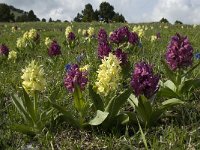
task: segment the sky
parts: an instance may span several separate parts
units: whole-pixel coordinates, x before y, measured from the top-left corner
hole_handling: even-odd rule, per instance
[[[181,21],[187,24],[200,24],[200,0],[0,0],[0,3],[5,3],[9,5],[13,5],[15,7],[26,11],[33,10],[36,15],[41,19],[44,18],[49,20],[50,16],[53,20],[61,19],[59,20],[66,20],[71,21],[77,14],[83,10],[85,5],[89,3],[92,4],[94,10],[99,8],[100,3],[105,1],[110,3],[114,8],[116,13],[117,12],[124,15],[125,19],[130,23],[135,23],[148,22],[159,21],[163,17],[168,19],[172,24],[177,20]]]

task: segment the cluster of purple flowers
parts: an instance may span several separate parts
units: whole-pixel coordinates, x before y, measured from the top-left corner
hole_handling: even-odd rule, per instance
[[[9,48],[4,44],[3,43],[0,47],[0,55],[3,55],[8,56],[9,52]]]
[[[68,37],[67,37],[69,41],[74,41],[76,37],[74,33],[72,32],[71,31],[68,35]]]
[[[120,60],[122,65],[126,65],[128,61],[127,60],[127,53],[124,52],[120,49],[116,49],[116,51],[114,53],[119,60]]]
[[[113,32],[110,36],[110,41],[114,43],[118,44],[126,42],[128,42],[134,45],[135,43],[136,45],[139,41],[139,39],[137,33],[133,32],[130,32],[128,28],[129,27],[123,26],[125,27],[121,27],[114,31]]]
[[[48,51],[49,56],[53,57],[52,56],[60,55],[61,53],[61,48],[58,44],[57,41],[53,40],[48,50]]]
[[[111,51],[111,48],[108,42],[107,36],[108,38],[106,31],[104,29],[100,29],[98,35],[98,56],[101,60],[102,59],[106,56],[108,56]]]
[[[154,75],[152,67],[148,64],[144,62],[140,62],[135,65],[135,68],[132,76],[131,83],[131,87],[134,89],[135,93],[136,96],[143,95],[148,98],[149,98],[155,94],[155,93],[158,89],[159,76],[158,75]]]
[[[193,59],[193,48],[190,43],[187,37],[185,37],[179,36],[181,35],[177,33],[176,35],[172,37],[170,42],[167,48],[167,51],[165,56],[167,64],[168,64],[171,70],[175,70],[179,68],[184,68],[189,66],[192,65]]]
[[[86,85],[87,85],[88,80],[87,75],[87,71],[80,71],[79,66],[77,64],[73,64],[69,66],[67,66],[67,70],[64,80],[64,84],[67,90],[72,93],[75,91],[75,86],[81,87],[79,88],[82,90],[84,90]]]

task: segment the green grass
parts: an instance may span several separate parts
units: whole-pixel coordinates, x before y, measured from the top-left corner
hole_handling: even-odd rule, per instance
[[[17,93],[20,89],[22,81],[20,77],[22,74],[21,69],[25,68],[30,61],[34,59],[44,66],[46,77],[48,83],[44,96],[49,96],[53,89],[60,87],[61,91],[59,97],[56,101],[68,109],[72,109],[73,105],[72,99],[70,95],[63,86],[63,79],[65,72],[64,66],[70,62],[75,63],[77,56],[83,52],[88,54],[88,51],[92,51],[90,60],[84,60],[81,65],[90,64],[95,71],[98,67],[97,52],[97,41],[92,42],[90,47],[85,44],[80,44],[73,52],[63,45],[65,38],[65,29],[70,23],[45,23],[40,22],[36,23],[0,23],[0,43],[4,43],[12,50],[16,50],[16,41],[18,37],[22,36],[24,32],[32,28],[37,29],[40,35],[41,41],[35,50],[25,49],[24,52],[18,52],[18,58],[15,64],[5,58],[0,58],[0,149],[23,149],[29,146],[40,149],[127,149],[145,149],[141,134],[137,125],[128,126],[121,129],[115,128],[111,131],[107,132],[94,128],[90,130],[80,130],[70,127],[67,123],[57,124],[51,124],[51,133],[46,134],[45,130],[39,135],[33,138],[13,131],[10,128],[11,125],[18,123],[23,123],[22,119],[14,106],[11,102],[10,93]],[[168,112],[157,122],[156,126],[149,129],[143,129],[143,130],[149,149],[200,149],[200,103],[199,90],[194,95],[192,99],[188,100],[185,105],[176,107],[172,111]],[[171,36],[178,32],[183,35],[187,35],[194,49],[194,53],[200,51],[199,40],[200,42],[200,25],[195,28],[189,25],[177,26],[169,25],[168,29],[163,28],[164,24],[140,24],[147,26],[149,30],[145,31],[145,35],[142,39],[143,48],[136,47],[129,56],[132,66],[139,60],[144,60],[153,64],[157,72],[164,72],[160,60],[164,55],[167,46]],[[73,28],[76,34],[79,28],[86,29],[91,26],[95,27],[96,35],[101,27],[106,29],[108,33],[121,26],[128,25],[131,30],[134,24],[111,24],[89,23],[73,23]],[[44,44],[44,40],[47,36],[56,39],[62,48],[62,56],[57,58],[50,58],[47,53],[47,49]],[[161,40],[151,43],[150,39],[151,35],[155,35],[157,32],[161,32]],[[39,102],[42,109],[49,106],[48,101],[45,97]],[[11,33],[11,27],[16,25],[21,29]],[[198,77],[200,72],[198,67],[193,75]],[[92,71],[93,81],[96,73]],[[196,59],[193,63],[197,63]],[[150,28],[152,25],[153,29]]]

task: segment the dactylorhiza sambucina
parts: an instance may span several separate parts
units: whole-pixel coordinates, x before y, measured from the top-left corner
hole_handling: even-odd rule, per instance
[[[26,91],[28,93],[31,95],[34,94],[35,91],[42,91],[44,90],[46,86],[46,82],[44,70],[43,70],[42,66],[37,63],[33,60],[26,68],[22,70],[23,74],[21,77],[22,81],[23,79],[22,85],[23,87]]]
[[[77,64],[71,64],[70,67],[68,67],[66,74],[64,78],[64,84],[66,89],[71,93],[72,93],[76,90],[75,89],[77,85],[80,89],[80,90],[84,90],[86,85],[87,85],[88,80],[87,76],[88,74],[86,70],[82,70],[82,72]]]
[[[98,71],[96,72],[98,73],[97,77],[97,81],[95,82],[95,86],[97,90],[97,93],[101,94],[99,95],[107,96],[109,93],[114,91],[117,90],[118,87],[120,83],[121,79],[121,73],[122,69],[120,65],[121,62],[119,60],[116,56],[111,53],[110,52],[108,57],[104,57],[104,59],[102,59],[102,63],[99,67]]]
[[[56,56],[61,54],[61,48],[59,44],[58,45],[57,41],[53,40],[48,49],[48,55],[52,57],[52,56]]]
[[[131,84],[130,82],[132,89],[133,87],[134,92],[137,97],[140,95],[144,95],[145,97],[149,98],[155,94],[155,93],[158,89],[159,76],[158,75],[154,75],[152,67],[148,64],[144,62],[140,62],[135,65],[135,67],[134,71],[132,75]]]
[[[108,41],[108,36],[106,31],[102,28],[101,28],[98,33],[98,41],[99,43],[104,42],[102,43],[107,42],[108,42],[107,39]]]
[[[4,44],[0,45],[0,55],[3,55],[8,56],[9,52],[9,48]]]
[[[185,68],[192,65],[193,61],[193,48],[190,43],[187,37],[183,37],[179,34],[177,33],[176,35],[172,37],[170,42],[167,48],[167,51],[165,55],[166,61],[171,70],[175,70],[183,68]]]

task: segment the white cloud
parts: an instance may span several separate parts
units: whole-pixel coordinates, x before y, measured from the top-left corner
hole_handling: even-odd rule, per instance
[[[159,20],[163,17],[167,18],[169,21],[173,23],[174,21],[179,20],[183,22],[184,23],[192,24],[195,23],[200,23],[200,12],[199,14],[200,6],[200,1],[198,0],[159,0],[157,4],[155,6],[151,17],[153,21]]]

